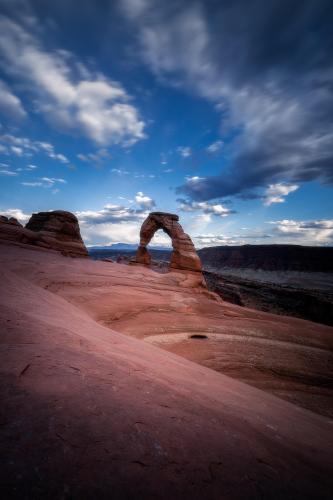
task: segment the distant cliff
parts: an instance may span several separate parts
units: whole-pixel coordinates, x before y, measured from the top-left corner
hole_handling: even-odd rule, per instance
[[[291,245],[246,245],[242,246],[226,246],[210,247],[204,248],[198,251],[200,258],[205,269],[213,268],[217,270],[223,268],[241,268],[260,269],[270,271],[296,271],[319,272],[333,272],[333,247],[314,247]]]

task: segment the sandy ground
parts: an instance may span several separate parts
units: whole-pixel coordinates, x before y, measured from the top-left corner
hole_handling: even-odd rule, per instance
[[[327,416],[332,409],[330,394],[333,329],[305,321],[262,313],[221,302],[194,285],[194,276],[181,273],[159,274],[141,267],[61,257],[55,253],[0,245],[1,279],[0,315],[1,329],[1,486],[4,498],[240,498],[331,498],[333,472],[332,421]],[[199,334],[208,338],[192,339],[188,337]],[[280,398],[293,400],[297,405]]]

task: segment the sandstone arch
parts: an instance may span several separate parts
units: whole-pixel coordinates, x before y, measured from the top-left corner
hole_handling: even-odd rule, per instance
[[[172,240],[173,251],[171,256],[170,267],[173,268],[194,271],[201,271],[201,262],[190,237],[184,231],[182,227],[179,223],[179,217],[175,214],[160,212],[152,212],[143,223],[140,232],[140,245],[137,251],[136,260],[139,263],[149,265],[151,261],[151,257],[147,249],[147,246],[157,230],[162,229]]]

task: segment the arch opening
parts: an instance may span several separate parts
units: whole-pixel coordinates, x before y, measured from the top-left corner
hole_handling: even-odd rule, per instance
[[[170,267],[171,256],[172,250],[172,241],[169,235],[162,228],[156,230],[150,241],[147,245],[147,250],[151,257],[151,262],[150,266],[156,271],[163,273],[168,272]]]

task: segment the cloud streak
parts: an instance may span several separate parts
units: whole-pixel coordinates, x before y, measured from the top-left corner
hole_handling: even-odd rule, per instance
[[[16,120],[20,120],[26,117],[27,114],[20,99],[15,95],[13,93],[9,87],[4,82],[0,80],[0,112],[7,116],[7,117],[12,118]]]
[[[273,236],[277,237],[284,240],[289,243],[295,243],[307,245],[331,245],[333,242],[333,219],[326,219],[302,221],[293,220],[285,219],[287,220],[275,221],[270,222],[270,224],[274,225]]]
[[[100,210],[95,211],[93,210],[80,211],[76,212],[78,218],[80,223],[85,224],[94,224],[117,223],[122,223],[143,221],[148,214],[141,209],[130,208],[119,205],[107,204]]]
[[[61,153],[57,153],[53,145],[47,142],[31,140],[31,139],[24,137],[15,136],[11,134],[5,134],[0,136],[0,145],[2,148],[0,151],[4,154],[8,156],[14,153],[16,156],[29,158],[38,153],[42,153],[47,155],[50,158],[65,164],[69,164],[69,159]]]
[[[279,183],[277,184],[273,184],[269,185],[265,192],[264,199],[264,205],[268,206],[275,203],[281,203],[285,202],[285,198],[291,193],[296,191],[300,187],[295,184],[285,184]]]
[[[23,225],[27,223],[31,216],[31,214],[27,214],[22,210],[18,208],[7,208],[9,209],[0,210],[0,214],[5,216],[9,218],[12,217],[16,218]]]
[[[185,147],[181,146],[177,148],[178,153],[184,158],[187,158],[191,156],[192,155],[192,151],[190,147]]]
[[[135,197],[135,200],[142,210],[152,210],[156,205],[155,201],[153,199],[146,195],[145,196],[143,192],[138,192]]]
[[[235,211],[226,207],[220,203],[198,202],[189,201],[184,199],[177,200],[180,202],[179,209],[185,212],[201,211],[205,214],[224,218],[236,212]]]
[[[68,182],[64,179],[60,178],[55,178],[43,177],[36,181],[24,181],[20,184],[26,187],[37,187],[50,188],[54,187],[55,184],[65,184]]]
[[[166,84],[185,88],[210,101],[221,114],[221,135],[232,139],[227,163],[218,175],[208,176],[196,185],[187,182],[178,188],[178,192],[196,201],[205,201],[219,197],[245,196],[269,185],[282,183],[297,184],[313,180],[331,184],[333,180],[333,71],[331,26],[333,21],[330,0],[294,2],[275,0],[268,2],[263,0],[224,2],[167,2],[146,0],[133,7],[133,1],[127,0],[125,4],[125,15],[137,25],[142,58],[154,74]]]
[[[120,144],[128,146],[145,137],[144,130],[145,124],[139,117],[138,111],[134,105],[130,103],[130,97],[122,86],[117,82],[111,80],[101,73],[92,73],[80,61],[76,61],[72,54],[63,50],[47,50],[38,37],[25,27],[23,23],[15,22],[6,16],[0,16],[0,62],[4,71],[10,76],[20,79],[34,97],[36,105],[36,111],[43,114],[46,120],[65,131],[79,131],[83,135],[99,145]]]

